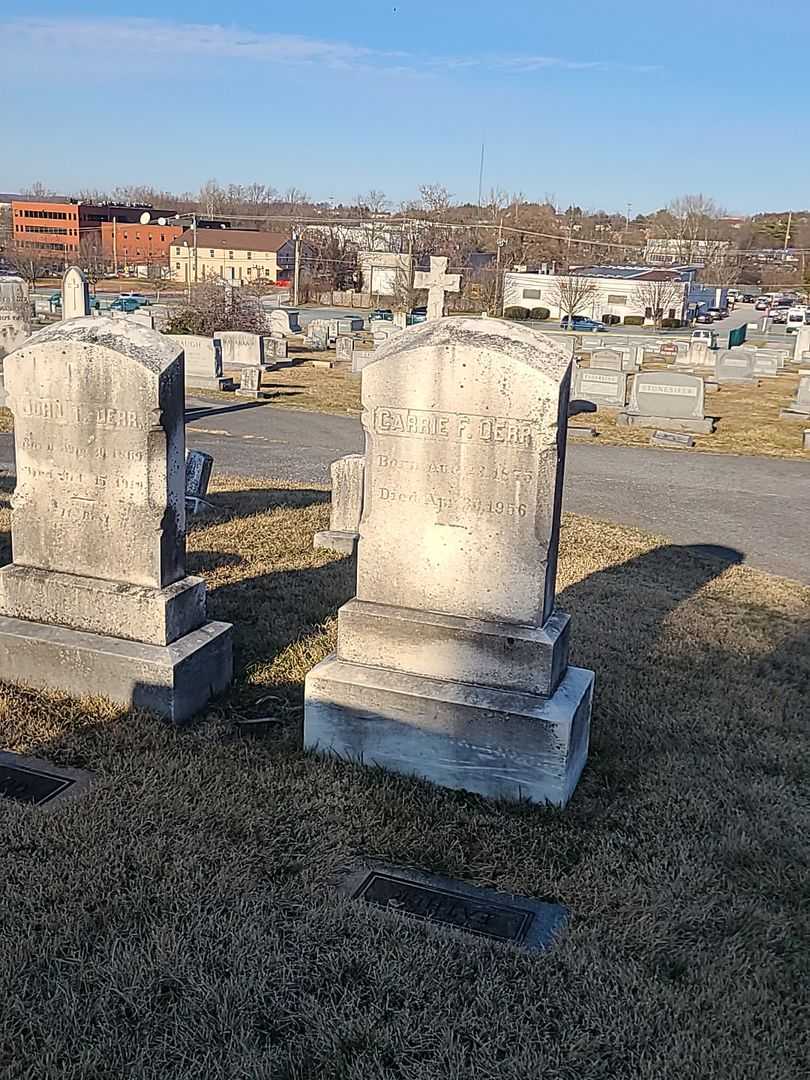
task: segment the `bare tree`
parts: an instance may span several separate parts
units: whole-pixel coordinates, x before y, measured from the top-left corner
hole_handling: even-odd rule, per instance
[[[393,290],[393,305],[395,310],[408,312],[412,310],[415,305],[417,293],[413,286],[413,276],[412,269],[403,268],[398,270],[395,276]]]
[[[261,305],[254,291],[243,288],[235,288],[218,279],[208,280],[192,287],[190,299],[183,308],[173,315],[169,324],[169,333],[185,333],[212,336],[216,330],[239,330],[258,333],[265,329],[265,319]]]
[[[545,278],[551,285],[551,300],[558,306],[570,326],[573,316],[583,314],[583,310],[592,305],[593,301],[600,293],[599,286],[592,280],[586,277],[574,274]]]
[[[701,194],[692,194],[673,199],[662,214],[657,215],[653,227],[655,231],[660,231],[667,242],[665,252],[672,261],[683,264],[699,262],[715,267],[723,261],[723,253],[729,246],[729,241],[722,236],[722,218],[724,211],[715,201]]]
[[[80,238],[78,263],[84,271],[94,292],[97,282],[107,275],[109,268],[109,261],[104,253],[99,229],[87,230]]]
[[[640,281],[635,287],[632,294],[632,300],[638,306],[644,309],[645,317],[654,319],[655,327],[660,329],[666,311],[674,309],[676,313],[674,318],[681,318],[683,313],[684,282],[677,280],[665,279],[657,280]]]
[[[24,279],[31,289],[35,289],[39,280],[47,275],[54,265],[54,253],[43,251],[35,247],[13,242],[9,248],[9,260],[19,275]]]

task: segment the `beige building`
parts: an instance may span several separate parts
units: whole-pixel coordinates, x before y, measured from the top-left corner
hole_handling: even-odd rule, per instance
[[[177,282],[188,284],[214,277],[238,284],[261,280],[273,282],[289,277],[293,260],[293,241],[283,234],[247,230],[198,228],[187,230],[171,243],[170,262],[172,277]]]

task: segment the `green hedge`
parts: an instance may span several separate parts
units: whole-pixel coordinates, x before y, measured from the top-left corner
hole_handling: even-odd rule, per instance
[[[537,307],[530,310],[529,317],[534,320],[541,320],[539,321],[547,320],[550,316],[550,309],[543,307]]]
[[[624,325],[643,326],[644,322],[644,317],[637,315],[629,315],[624,317]]]
[[[512,306],[504,308],[504,317],[508,319],[523,320],[528,318],[530,313],[528,309],[518,306]]]
[[[683,325],[681,320],[674,318],[664,318],[661,323],[662,328],[679,328]]]

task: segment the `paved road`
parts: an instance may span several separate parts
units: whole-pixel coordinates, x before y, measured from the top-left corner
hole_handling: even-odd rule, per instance
[[[677,543],[724,545],[738,549],[751,564],[810,584],[810,467],[803,461],[707,454],[682,454],[671,451],[571,444],[567,468],[566,509],[593,517],[642,528],[668,537]],[[188,444],[214,454],[217,469],[244,474],[264,474],[306,483],[328,483],[330,462],[340,455],[363,451],[363,435],[357,418],[294,410],[254,403],[220,406],[201,400],[189,401]]]

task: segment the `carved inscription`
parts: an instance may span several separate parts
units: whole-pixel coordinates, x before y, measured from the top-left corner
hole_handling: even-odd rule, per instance
[[[474,442],[487,445],[498,444],[533,449],[537,444],[537,426],[532,421],[500,417],[480,416],[434,410],[423,410],[388,407],[376,407],[373,415],[374,431],[380,434],[407,437],[433,438],[450,442]]]

